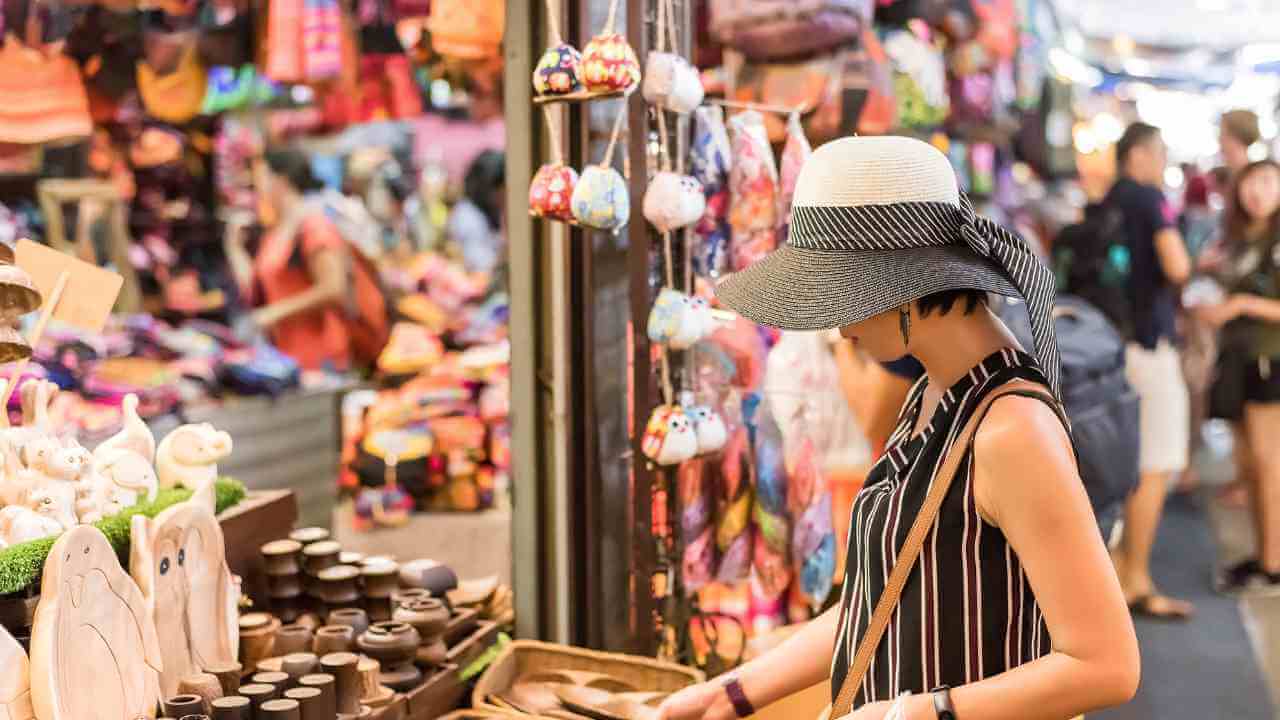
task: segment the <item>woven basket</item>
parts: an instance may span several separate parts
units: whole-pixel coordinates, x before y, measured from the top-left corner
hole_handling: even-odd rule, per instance
[[[482,675],[473,691],[472,704],[477,710],[504,713],[509,716],[512,712],[489,703],[487,697],[505,692],[521,677],[534,672],[562,670],[587,671],[605,674],[629,684],[642,691],[673,692],[704,680],[705,676],[698,670],[645,657],[594,651],[550,643],[522,640],[509,643],[498,657]]]

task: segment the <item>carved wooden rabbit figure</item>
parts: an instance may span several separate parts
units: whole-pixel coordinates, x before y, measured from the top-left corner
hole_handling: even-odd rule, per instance
[[[155,463],[156,441],[151,430],[138,414],[138,397],[131,393],[123,398],[123,427],[119,432],[101,443],[94,452],[95,457],[119,450],[131,450],[138,453],[149,463]]]
[[[156,452],[156,467],[160,489],[167,489],[177,486],[192,489],[196,489],[217,478],[217,462],[231,454],[232,440],[228,433],[216,430],[211,424],[204,423],[183,425],[174,430],[161,441]]]
[[[0,720],[32,720],[34,716],[30,695],[29,674],[29,659],[22,647],[9,632],[0,625]]]

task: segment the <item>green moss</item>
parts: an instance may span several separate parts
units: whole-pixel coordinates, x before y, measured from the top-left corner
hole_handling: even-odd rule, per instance
[[[36,583],[42,571],[44,561],[56,539],[52,537],[16,545],[0,550],[0,596],[24,590]],[[190,490],[175,488],[160,491],[153,502],[138,504],[117,515],[102,520],[93,524],[104,533],[116,551],[123,565],[127,566],[130,542],[131,517],[140,513],[152,518],[168,507],[188,499],[193,494]],[[221,512],[238,503],[246,496],[246,490],[242,484],[234,479],[222,478],[215,484],[217,512]]]

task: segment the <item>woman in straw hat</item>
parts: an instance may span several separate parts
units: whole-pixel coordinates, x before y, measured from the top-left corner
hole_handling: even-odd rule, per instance
[[[1075,465],[1071,443],[1058,402],[1058,354],[1051,318],[1053,277],[1022,239],[974,213],[946,157],[927,143],[900,137],[841,138],[816,150],[798,178],[793,222],[787,245],[718,285],[719,300],[749,319],[786,330],[834,329],[881,362],[912,354],[927,370],[906,400],[897,428],[854,504],[841,602],[778,647],[724,678],[676,693],[660,709],[666,720],[746,717],[760,707],[831,678],[834,717],[876,720],[884,718],[986,720],[1063,719],[1129,701],[1140,676],[1137,643],[1127,608]],[[985,304],[988,291],[1025,299],[1035,338],[1034,356],[1025,351]]]

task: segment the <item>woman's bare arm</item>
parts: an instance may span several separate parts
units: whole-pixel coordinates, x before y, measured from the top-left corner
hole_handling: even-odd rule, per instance
[[[738,668],[735,672],[748,699],[758,710],[791,694],[810,688],[828,678],[840,608],[834,607],[812,620],[777,647]],[[661,720],[730,720],[737,717],[727,695],[716,680],[675,693],[660,709]]]
[[[1024,568],[1054,643],[1051,654],[999,675],[951,690],[957,718],[992,720],[1063,720],[1129,701],[1137,690],[1140,668],[1138,647],[1131,619],[1076,466],[1065,431],[1052,410],[1036,399],[1009,396],[996,402],[975,437],[975,496],[980,512],[1004,533]],[[914,720],[935,717],[930,697],[913,698],[908,716]],[[878,710],[870,708],[864,717],[879,719]]]
[[[346,263],[345,250],[338,248],[325,248],[309,254],[307,258],[308,271],[312,279],[311,287],[302,292],[261,308],[254,313],[255,320],[260,327],[269,328],[285,318],[327,303],[335,302],[342,299],[346,291]]]

